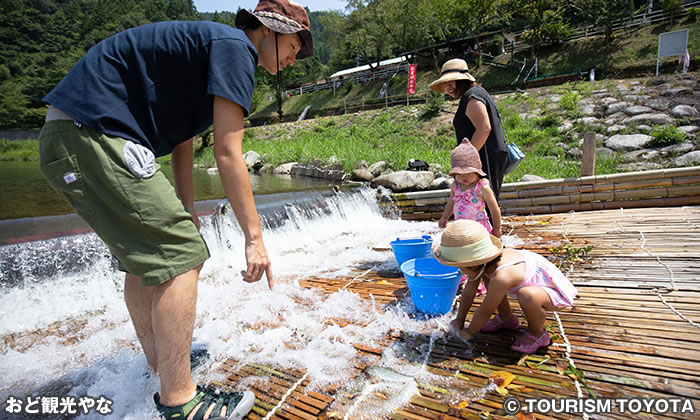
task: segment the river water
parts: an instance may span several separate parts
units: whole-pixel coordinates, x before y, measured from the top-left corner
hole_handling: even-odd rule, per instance
[[[38,162],[5,161],[0,163],[0,185],[2,185],[2,196],[0,200],[0,220],[59,215],[74,213],[69,205],[50,187],[41,174],[38,168]],[[255,195],[263,195],[286,192],[328,189],[330,181],[318,178],[263,175],[250,175],[251,183]],[[195,200],[200,201],[223,198],[225,195],[218,174],[195,168],[193,172],[193,179]],[[163,165],[161,169],[168,179],[172,181],[172,171],[170,165]]]

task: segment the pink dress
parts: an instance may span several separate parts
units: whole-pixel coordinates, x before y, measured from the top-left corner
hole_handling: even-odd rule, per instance
[[[454,182],[452,188],[454,206],[453,209],[454,220],[466,219],[476,221],[480,223],[486,228],[489,233],[492,233],[492,228],[485,207],[485,202],[478,197],[481,190],[485,185],[489,185],[489,181],[485,178],[481,178],[472,188],[463,189],[458,182]]]
[[[526,250],[515,250],[522,254],[523,260],[507,264],[497,267],[494,273],[501,269],[521,263],[525,263],[525,280],[519,285],[511,288],[507,291],[507,295],[512,298],[517,299],[518,290],[524,287],[531,286],[541,287],[549,296],[554,306],[560,308],[571,307],[575,297],[578,293],[576,288],[556,266],[544,257],[536,253]]]

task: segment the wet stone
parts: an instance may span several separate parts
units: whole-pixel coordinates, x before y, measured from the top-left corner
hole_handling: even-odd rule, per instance
[[[600,102],[606,105],[608,105],[617,102],[617,99],[612,97],[605,97],[600,100]],[[633,95],[627,95],[630,96],[637,98]]]

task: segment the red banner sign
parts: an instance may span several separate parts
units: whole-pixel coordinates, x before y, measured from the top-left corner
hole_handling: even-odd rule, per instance
[[[408,94],[413,94],[415,93],[416,73],[416,64],[410,64],[409,66],[408,81]]]

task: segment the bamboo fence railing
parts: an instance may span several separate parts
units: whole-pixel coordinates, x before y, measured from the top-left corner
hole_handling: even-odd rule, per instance
[[[700,204],[700,166],[679,168],[551,180],[502,184],[499,205],[503,214],[540,214],[624,208],[667,207]],[[390,194],[390,199],[383,198],[382,207],[387,210],[397,207],[403,219],[410,220],[429,220],[439,218],[449,197],[449,189],[417,192]]]

